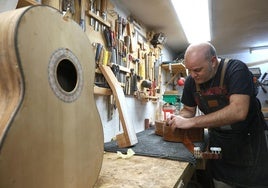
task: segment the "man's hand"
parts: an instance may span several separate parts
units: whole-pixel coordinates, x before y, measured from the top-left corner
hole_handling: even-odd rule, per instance
[[[177,128],[184,129],[188,129],[193,127],[193,124],[192,124],[190,119],[189,118],[185,118],[179,115],[175,116],[177,115],[171,115],[169,119],[167,119],[167,122],[170,127],[171,125],[171,127],[173,131]]]

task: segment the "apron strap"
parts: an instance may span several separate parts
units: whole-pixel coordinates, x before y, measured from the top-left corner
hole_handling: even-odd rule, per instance
[[[196,92],[200,92],[200,85],[198,84],[196,84]]]
[[[224,80],[224,78],[226,70],[227,65],[229,61],[230,60],[226,58],[224,62],[223,67],[221,73],[220,83],[220,87],[222,88]]]

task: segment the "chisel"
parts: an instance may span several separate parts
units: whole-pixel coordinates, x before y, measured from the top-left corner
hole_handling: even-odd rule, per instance
[[[90,9],[91,13],[94,13],[94,4],[93,6],[94,2],[93,4],[94,0],[90,0]],[[94,20],[91,16],[90,19],[90,26],[94,26]]]
[[[101,2],[101,0],[96,0],[96,15],[99,16],[100,16]],[[96,19],[95,22],[94,30],[96,31],[99,31],[99,23]]]

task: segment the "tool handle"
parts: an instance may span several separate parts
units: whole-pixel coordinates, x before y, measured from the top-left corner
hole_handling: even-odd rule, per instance
[[[96,10],[98,17],[99,15],[99,13],[101,9],[101,0],[96,0]]]
[[[101,9],[101,14],[106,14],[107,6],[107,0],[101,0],[101,7],[100,11]]]
[[[95,61],[98,65],[99,64],[101,53],[103,46],[102,44],[98,43],[97,44],[97,45],[95,57]]]
[[[104,33],[104,37],[106,42],[106,44],[108,48],[112,47],[112,38],[111,31],[110,30],[106,28],[103,32]]]

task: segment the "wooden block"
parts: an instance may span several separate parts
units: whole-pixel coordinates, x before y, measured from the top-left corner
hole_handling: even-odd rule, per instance
[[[175,131],[172,131],[171,127],[166,125],[165,121],[155,121],[155,134],[163,137],[164,140],[174,142],[184,142],[186,136],[190,141],[195,142],[199,142],[203,141],[204,137],[204,129],[200,128],[195,128],[187,130],[181,129],[175,129]]]
[[[127,134],[123,133],[119,134],[116,136],[117,143],[120,148],[128,147],[132,145],[129,139]]]
[[[187,137],[190,141],[195,142],[199,142],[203,141],[204,137],[204,130],[201,128],[195,128],[187,130],[179,129],[175,129],[175,131],[172,131],[171,127],[169,126],[164,125],[163,128],[163,139],[167,141],[176,142],[184,142],[185,137]]]
[[[163,136],[163,127],[165,123],[166,122],[160,121],[155,121],[155,134],[161,136]]]

